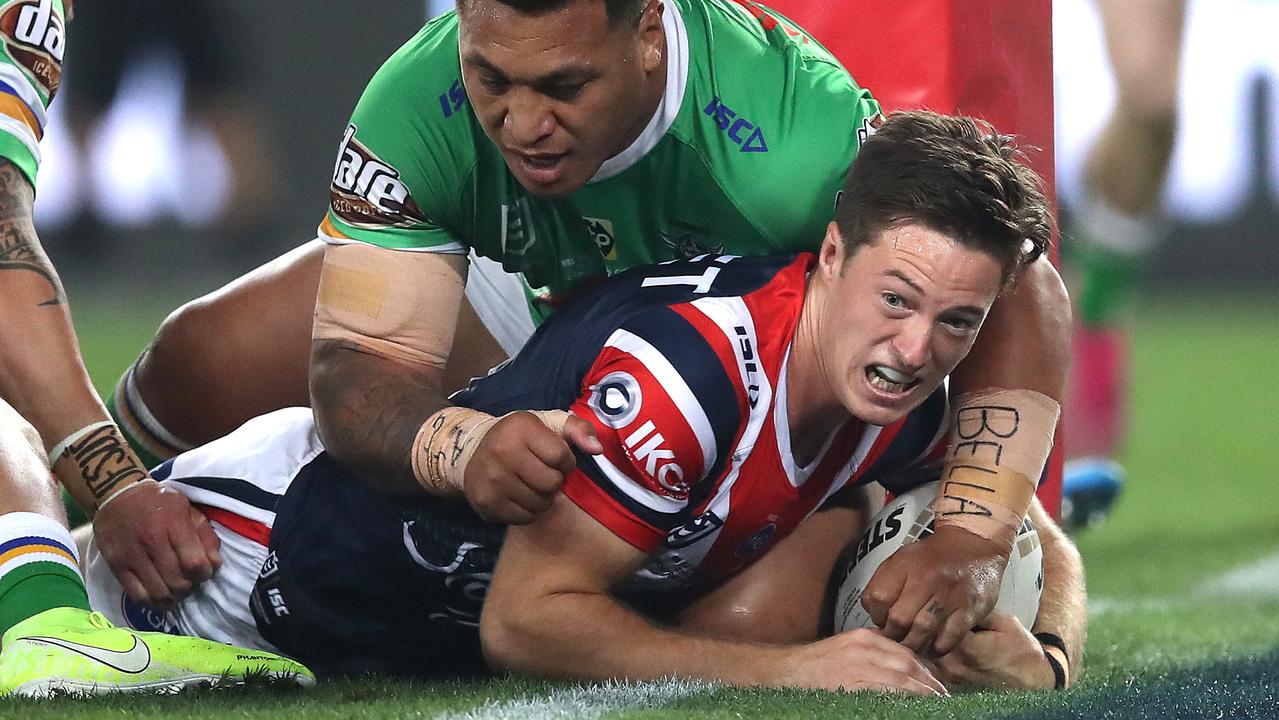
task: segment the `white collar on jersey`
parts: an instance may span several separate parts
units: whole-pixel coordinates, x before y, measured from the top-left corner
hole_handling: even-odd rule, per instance
[[[655,146],[671,127],[681,108],[688,80],[689,60],[689,48],[687,31],[676,2],[666,1],[664,5],[663,24],[666,39],[667,67],[665,89],[657,109],[642,133],[623,151],[605,161],[589,182],[592,183],[609,179],[632,167]]]

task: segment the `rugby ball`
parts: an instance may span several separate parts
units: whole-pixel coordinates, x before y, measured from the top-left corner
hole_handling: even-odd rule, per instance
[[[879,566],[900,547],[931,535],[934,528],[934,513],[932,505],[939,483],[932,482],[917,487],[893,500],[872,520],[843,560],[836,577],[838,585],[833,616],[835,632],[878,627],[861,604],[862,594]],[[1009,563],[1005,571],[995,610],[1013,615],[1028,629],[1032,626],[1038,610],[1043,581],[1041,544],[1039,536],[1030,520],[1026,517],[1019,531]]]

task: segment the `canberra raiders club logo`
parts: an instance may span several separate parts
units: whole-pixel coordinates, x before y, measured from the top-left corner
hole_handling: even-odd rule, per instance
[[[701,236],[708,231],[707,229],[676,221],[677,227],[672,230],[663,229],[659,231],[662,241],[677,258],[688,259],[707,254],[722,254],[724,250],[724,245],[722,241],[710,241]]]
[[[340,147],[331,186],[331,203],[334,214],[349,225],[361,228],[412,227],[426,222],[426,217],[410,195],[407,185],[401,180],[399,172],[355,139],[356,125],[348,126]]]
[[[65,27],[62,19],[54,10],[52,0],[23,0],[0,7],[0,35],[9,54],[42,88],[51,101],[60,86],[63,58],[65,47]]]

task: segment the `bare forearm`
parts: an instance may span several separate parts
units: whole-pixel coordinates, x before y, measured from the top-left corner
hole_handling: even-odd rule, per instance
[[[700,637],[657,627],[604,594],[564,593],[541,597],[535,602],[522,598],[536,612],[491,612],[486,606],[481,633],[490,664],[533,676],[597,681],[612,679],[648,680],[674,676],[743,685],[785,685],[789,656],[787,648]]]
[[[412,446],[419,430],[428,417],[449,403],[438,389],[439,379],[426,370],[418,370],[371,354],[338,340],[316,340],[312,353],[310,390],[318,430],[327,450],[376,489],[396,495],[424,495],[426,491],[414,475],[411,463]]]
[[[1038,529],[1043,545],[1043,566],[1044,580],[1040,606],[1033,628],[1033,632],[1047,632],[1060,636],[1066,644],[1070,662],[1069,674],[1072,683],[1082,669],[1083,651],[1086,635],[1086,596],[1082,560],[1074,545],[1047,515],[1037,501],[1032,508],[1032,518]]]
[[[89,380],[82,362],[66,298],[59,277],[40,244],[31,219],[33,195],[25,176],[6,160],[0,159],[0,340],[0,395],[39,431],[46,450],[76,430],[109,417]],[[67,483],[80,501],[86,503],[82,488]]]

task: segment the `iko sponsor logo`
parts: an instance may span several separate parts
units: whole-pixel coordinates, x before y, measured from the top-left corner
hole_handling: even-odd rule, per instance
[[[353,124],[348,126],[340,147],[331,186],[331,204],[335,215],[352,226],[365,228],[410,227],[426,222],[426,217],[411,196],[407,186],[396,169],[379,158],[355,138],[357,127]]]
[[[447,93],[438,96],[438,100],[444,116],[447,119],[456,113],[465,103],[467,99],[459,78],[452,83]]]
[[[629,435],[624,442],[636,462],[643,463],[645,472],[659,484],[666,494],[677,499],[687,499],[689,488],[684,479],[684,469],[674,461],[674,452],[661,446],[666,440],[661,433],[656,431],[655,424],[651,420],[645,422],[639,429]]]
[[[757,152],[762,153],[768,151],[768,147],[761,129],[724,104],[718,96],[714,96],[704,110],[704,114],[714,119],[719,129],[727,134],[730,140],[740,146],[740,152],[747,153]]]
[[[62,62],[65,50],[66,39],[64,21],[54,10],[52,0],[19,0],[0,9],[0,33],[10,54],[43,88],[51,100],[60,86]]]
[[[642,393],[639,384],[633,376],[623,371],[618,371],[609,374],[590,387],[589,405],[601,422],[613,428],[622,428],[630,424],[638,414],[642,405]]]
[[[686,524],[675,528],[669,532],[664,544],[669,548],[676,549],[688,547],[716,533],[723,526],[724,521],[712,511],[708,511]]]
[[[584,222],[591,237],[601,256],[606,260],[617,260],[616,236],[612,222],[606,219],[583,217]]]
[[[744,376],[750,408],[754,409],[758,402],[761,387],[757,379],[759,369],[752,341],[745,327],[740,325],[733,328],[737,337],[743,363]]]

